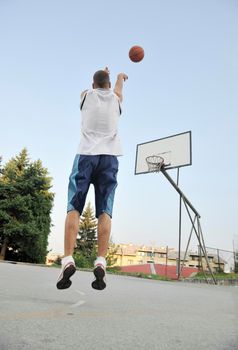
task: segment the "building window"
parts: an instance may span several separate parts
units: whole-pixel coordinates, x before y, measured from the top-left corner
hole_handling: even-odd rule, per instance
[[[194,256],[192,256],[191,259],[193,261],[198,261],[198,257]]]
[[[146,253],[147,257],[153,257],[154,255],[154,253],[152,252],[148,252]]]
[[[161,258],[165,258],[166,256],[166,254],[162,253],[157,253],[157,256]]]
[[[144,256],[146,254],[144,252],[140,251],[138,251],[138,255],[140,256]]]

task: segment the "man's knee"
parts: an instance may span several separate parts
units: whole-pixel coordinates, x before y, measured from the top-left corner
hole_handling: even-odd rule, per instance
[[[76,228],[74,227],[79,225],[80,216],[80,213],[76,210],[72,210],[67,213],[66,221],[66,225],[70,228]]]
[[[101,222],[111,222],[111,216],[106,212],[104,212],[100,214],[98,218],[98,221]]]

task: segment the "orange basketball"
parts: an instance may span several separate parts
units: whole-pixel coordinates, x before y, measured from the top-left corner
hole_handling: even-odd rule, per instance
[[[136,62],[140,62],[144,57],[144,49],[142,47],[138,46],[133,46],[129,51],[129,57],[131,61]]]

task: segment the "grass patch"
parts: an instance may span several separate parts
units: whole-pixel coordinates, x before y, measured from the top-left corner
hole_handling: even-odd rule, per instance
[[[215,280],[216,279],[238,279],[238,273],[226,273],[222,272],[220,273],[214,273]],[[205,278],[203,273],[201,272],[197,273],[193,278],[194,279],[200,279]],[[209,273],[207,276],[208,277],[210,277]]]

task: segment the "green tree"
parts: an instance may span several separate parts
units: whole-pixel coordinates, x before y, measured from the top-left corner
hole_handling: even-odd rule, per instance
[[[111,237],[108,250],[106,258],[107,266],[109,267],[113,266],[116,262],[117,261],[116,254],[118,250],[118,245],[114,243],[112,238]]]
[[[39,263],[44,263],[47,254],[48,236],[50,232],[51,222],[50,214],[52,209],[54,194],[48,191],[51,187],[51,179],[48,175],[47,169],[43,168],[41,161],[31,162],[28,156],[27,150],[24,148],[19,155],[9,161],[5,166],[0,165],[0,255],[1,259],[6,259]]]
[[[238,251],[236,251],[235,254],[235,261],[234,272],[237,273],[238,273]]]
[[[82,214],[81,219],[78,235],[74,256],[77,267],[93,267],[94,260],[96,259],[97,253],[97,222],[92,208],[90,202],[89,202]]]

